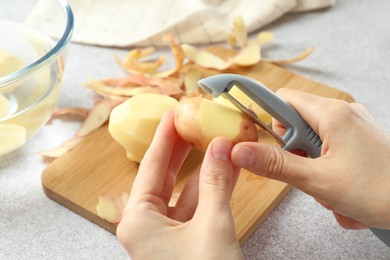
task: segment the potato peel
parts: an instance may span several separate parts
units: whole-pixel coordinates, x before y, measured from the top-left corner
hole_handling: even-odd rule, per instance
[[[101,100],[96,103],[89,113],[82,126],[75,136],[79,136],[78,137],[87,135],[101,126],[109,119],[110,114],[113,107],[110,99],[106,98]]]
[[[135,59],[139,60],[145,57],[149,56],[155,52],[155,48],[153,47],[149,47],[145,48],[138,48],[131,50],[128,54],[126,58],[125,56],[124,63],[126,63],[127,59],[128,58]]]
[[[103,219],[104,219],[109,222],[114,224],[118,224],[121,220],[122,219],[123,211],[126,205],[129,198],[129,193],[123,192],[122,194],[118,195],[107,194],[103,194],[98,197],[98,203],[96,207],[96,211],[98,216]]]
[[[151,76],[157,77],[161,77],[159,78],[170,76],[174,74],[180,70],[182,68],[185,57],[185,55],[184,51],[181,46],[175,38],[170,34],[166,36],[164,40],[169,44],[172,56],[173,56],[175,63],[175,68],[160,72],[157,72]]]
[[[220,70],[225,70],[231,66],[230,62],[226,61],[215,55],[209,52],[201,50],[201,51],[197,50],[194,46],[187,44],[182,44],[182,48],[185,54],[188,59],[194,62],[198,65],[205,68],[210,68]]]
[[[186,95],[189,96],[196,95],[199,93],[198,89],[200,88],[199,87],[197,83],[202,77],[202,73],[199,67],[195,66],[193,66],[193,67],[189,69],[185,75],[184,83],[185,87]]]
[[[66,141],[58,147],[54,148],[44,151],[39,152],[40,155],[46,158],[50,159],[54,159],[59,157],[73,149],[82,139],[82,137],[74,137]]]
[[[298,55],[289,59],[262,59],[265,61],[275,64],[280,65],[284,65],[294,63],[302,60],[306,58],[313,52],[314,48],[312,47],[305,50],[305,51]]]
[[[261,59],[261,49],[260,45],[250,45],[242,49],[233,57],[227,61],[207,51],[203,50],[200,51],[191,45],[183,44],[182,46],[185,52],[187,58],[195,63],[199,66],[204,68],[208,68],[215,69],[222,71],[227,69],[233,65],[246,66],[251,66],[257,64]]]
[[[129,52],[127,56],[122,60],[115,56],[117,63],[125,69],[130,73],[135,74],[153,74],[165,63],[166,59],[165,55],[160,56],[159,58],[153,61],[143,62],[141,59],[154,53],[155,49],[153,48],[144,48],[140,49],[134,49]]]
[[[80,107],[66,107],[59,109],[55,110],[52,114],[52,119],[66,116],[75,116],[83,118],[85,118],[87,117],[89,113],[89,109],[84,108]]]
[[[161,94],[162,92],[159,88],[148,86],[137,86],[129,88],[124,88],[108,86],[104,84],[100,81],[90,78],[88,81],[87,87],[89,87],[95,91],[103,96],[110,95],[126,97],[131,97],[138,94],[145,93],[152,93]]]
[[[234,38],[234,42],[236,42],[237,43],[239,47],[243,48],[247,46],[248,41],[248,37],[244,21],[241,15],[233,19],[233,25],[232,34],[232,38]]]
[[[111,78],[100,80],[101,83],[107,86],[124,87],[131,87],[147,85],[147,79],[144,75],[140,74],[136,74],[138,75],[130,75],[126,77],[120,78]]]
[[[261,59],[261,49],[260,45],[249,45],[241,50],[231,61],[231,63],[236,65],[243,66],[252,66],[258,63]]]
[[[254,45],[258,45],[262,46],[267,43],[273,40],[274,36],[272,32],[263,31],[265,32],[260,32],[253,40],[249,41],[249,44]]]
[[[150,84],[149,85],[158,87],[161,91],[161,95],[173,96],[185,94],[181,87],[183,85],[183,81],[181,78],[171,77],[160,78],[156,77],[157,78],[150,78],[148,82]]]

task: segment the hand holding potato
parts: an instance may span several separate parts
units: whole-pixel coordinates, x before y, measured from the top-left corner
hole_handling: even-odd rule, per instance
[[[243,259],[242,253],[236,237],[235,228],[230,207],[230,199],[238,176],[239,170],[231,164],[230,155],[232,146],[231,142],[223,138],[217,138],[208,147],[199,175],[194,175],[184,188],[177,202],[175,207],[169,207],[168,203],[171,197],[177,174],[190,149],[190,145],[183,141],[175,131],[172,112],[168,112],[161,121],[152,143],[140,165],[129,199],[124,211],[122,220],[117,229],[117,236],[126,250],[133,259]]]
[[[349,104],[343,101],[321,97],[306,93],[286,89],[278,92],[284,98],[296,109],[321,138],[323,142],[321,157],[314,159],[306,158],[295,155],[280,148],[260,143],[239,143],[232,149],[232,160],[234,165],[241,167],[260,175],[286,182],[311,195],[327,208],[332,210],[339,224],[345,228],[356,229],[374,227],[385,229],[390,229],[390,167],[389,159],[390,151],[390,135],[376,123],[363,106],[356,104]],[[274,130],[282,135],[286,129],[276,121],[273,126]]]

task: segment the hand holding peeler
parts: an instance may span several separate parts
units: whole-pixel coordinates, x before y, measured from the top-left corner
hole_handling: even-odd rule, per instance
[[[305,151],[312,159],[321,156],[321,150],[322,142],[320,138],[313,130],[303,119],[293,107],[259,82],[244,76],[236,74],[219,74],[198,80],[198,85],[211,96],[216,97],[221,95],[229,100],[254,122],[272,135],[281,146],[285,149],[291,151],[296,149]],[[254,114],[253,112],[242,104],[229,93],[233,86],[237,87],[273,117],[284,125],[288,131],[281,137],[277,134]],[[371,231],[387,245],[390,247],[390,230],[384,230],[371,227]]]
[[[198,81],[198,85],[211,96],[216,97],[221,95],[229,100],[254,122],[272,135],[281,146],[288,151],[297,150],[304,150],[312,159],[321,156],[321,150],[322,142],[320,138],[313,130],[303,119],[294,108],[285,101],[259,82],[247,77],[236,74],[220,74],[204,78]],[[242,104],[229,93],[233,86],[237,87],[262,108],[273,117],[284,125],[288,131],[281,137],[262,121],[250,110]]]

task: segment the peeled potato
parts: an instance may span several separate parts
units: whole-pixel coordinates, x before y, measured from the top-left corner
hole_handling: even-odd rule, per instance
[[[157,94],[140,94],[131,98],[114,108],[111,112],[108,129],[112,137],[125,148],[129,160],[140,162],[142,159],[152,140],[157,127],[166,111],[175,109],[179,102],[175,99],[171,97]]]
[[[1,94],[0,95],[0,118],[3,117],[7,116],[7,115],[9,112],[10,107],[10,103],[8,99]]]
[[[239,111],[217,103],[211,100],[200,97],[193,97],[182,100],[175,110],[175,118],[174,116],[175,127],[178,133],[186,142],[190,143],[196,148],[201,151],[205,151],[212,139],[219,136],[223,136],[231,140],[233,144],[245,141],[258,141],[258,134],[255,124],[248,119]]]
[[[26,138],[27,132],[25,128],[14,124],[4,123],[0,123],[0,156],[1,156],[21,146],[26,142]]]
[[[259,106],[250,98],[237,87],[235,85],[229,92],[229,94],[233,96],[236,99],[242,104],[248,108],[250,108],[258,117],[261,120],[266,124],[270,124],[272,120],[272,117],[263,109]],[[218,96],[220,97],[214,98],[214,101],[218,103],[229,107],[234,109],[239,110],[234,104],[227,99],[222,96]]]
[[[17,57],[12,54],[0,49],[0,77],[9,74],[18,70],[22,68],[24,65],[23,61]]]

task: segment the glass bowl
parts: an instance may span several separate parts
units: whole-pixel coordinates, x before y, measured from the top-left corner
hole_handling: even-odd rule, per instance
[[[74,26],[73,15],[70,7],[66,1],[60,0],[15,0],[9,1],[0,8],[0,156],[9,152],[19,147],[25,143],[39,131],[49,119],[57,103],[64,71],[65,59],[65,50],[70,41]],[[49,20],[50,28],[43,27]],[[46,8],[50,8],[50,12],[41,12]]]

